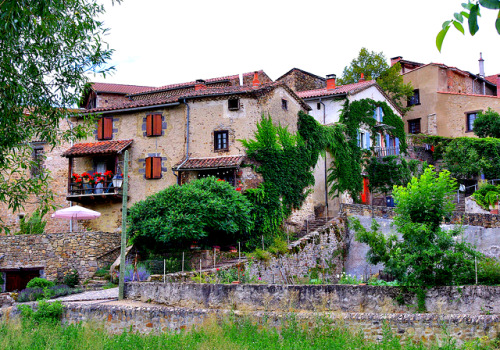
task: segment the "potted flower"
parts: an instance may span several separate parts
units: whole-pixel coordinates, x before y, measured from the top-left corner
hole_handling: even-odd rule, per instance
[[[107,171],[102,175],[108,179],[114,178],[113,177],[113,172],[110,170]]]
[[[229,252],[232,253],[236,253],[238,252],[236,248],[237,247],[231,246],[229,248]]]
[[[498,204],[498,200],[500,195],[498,192],[494,191],[490,191],[485,195],[484,199],[489,205],[489,209],[491,214],[497,214],[499,213]]]
[[[198,241],[193,241],[190,247],[190,249],[197,250],[201,249],[200,248],[197,242]]]
[[[88,181],[89,184],[93,186],[94,184],[95,186],[96,180],[93,176],[89,176]]]
[[[80,179],[80,175],[76,173],[73,173],[71,178],[73,182],[76,182],[77,179]]]
[[[97,177],[95,180],[95,181],[98,185],[99,183],[104,184],[106,180],[105,177]]]
[[[89,173],[85,172],[81,174],[81,178],[82,178],[84,183],[88,183],[89,182],[89,178],[91,177]]]

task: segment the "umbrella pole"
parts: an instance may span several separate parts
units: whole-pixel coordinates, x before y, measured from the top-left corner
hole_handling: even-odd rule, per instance
[[[124,281],[125,269],[126,235],[126,228],[127,208],[128,186],[128,150],[125,150],[124,155],[123,185],[122,198],[122,221],[121,244],[120,263],[119,286],[119,294],[118,299],[121,300],[124,298]]]

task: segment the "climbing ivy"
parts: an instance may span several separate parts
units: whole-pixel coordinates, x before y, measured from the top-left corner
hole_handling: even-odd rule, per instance
[[[422,170],[426,168],[426,164],[414,159],[407,161],[405,159],[398,156],[387,156],[382,158],[374,157],[368,159],[366,167],[366,171],[368,174],[370,192],[384,193],[385,194],[393,190],[393,186],[405,186],[410,182],[411,178],[419,176]]]

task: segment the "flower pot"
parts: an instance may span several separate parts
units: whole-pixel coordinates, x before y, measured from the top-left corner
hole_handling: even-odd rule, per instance
[[[240,281],[233,281],[232,284],[240,284]]]

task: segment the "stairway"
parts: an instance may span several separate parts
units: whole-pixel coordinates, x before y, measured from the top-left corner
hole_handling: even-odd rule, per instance
[[[301,231],[297,232],[296,239],[299,239],[323,226],[327,224],[327,219],[325,218],[317,218],[313,220],[306,220],[304,221],[304,225]],[[334,218],[329,218],[330,220]]]
[[[456,192],[453,197],[453,201],[451,202],[455,203],[455,211],[464,212],[465,212],[465,195],[463,192],[459,192],[458,199]]]

